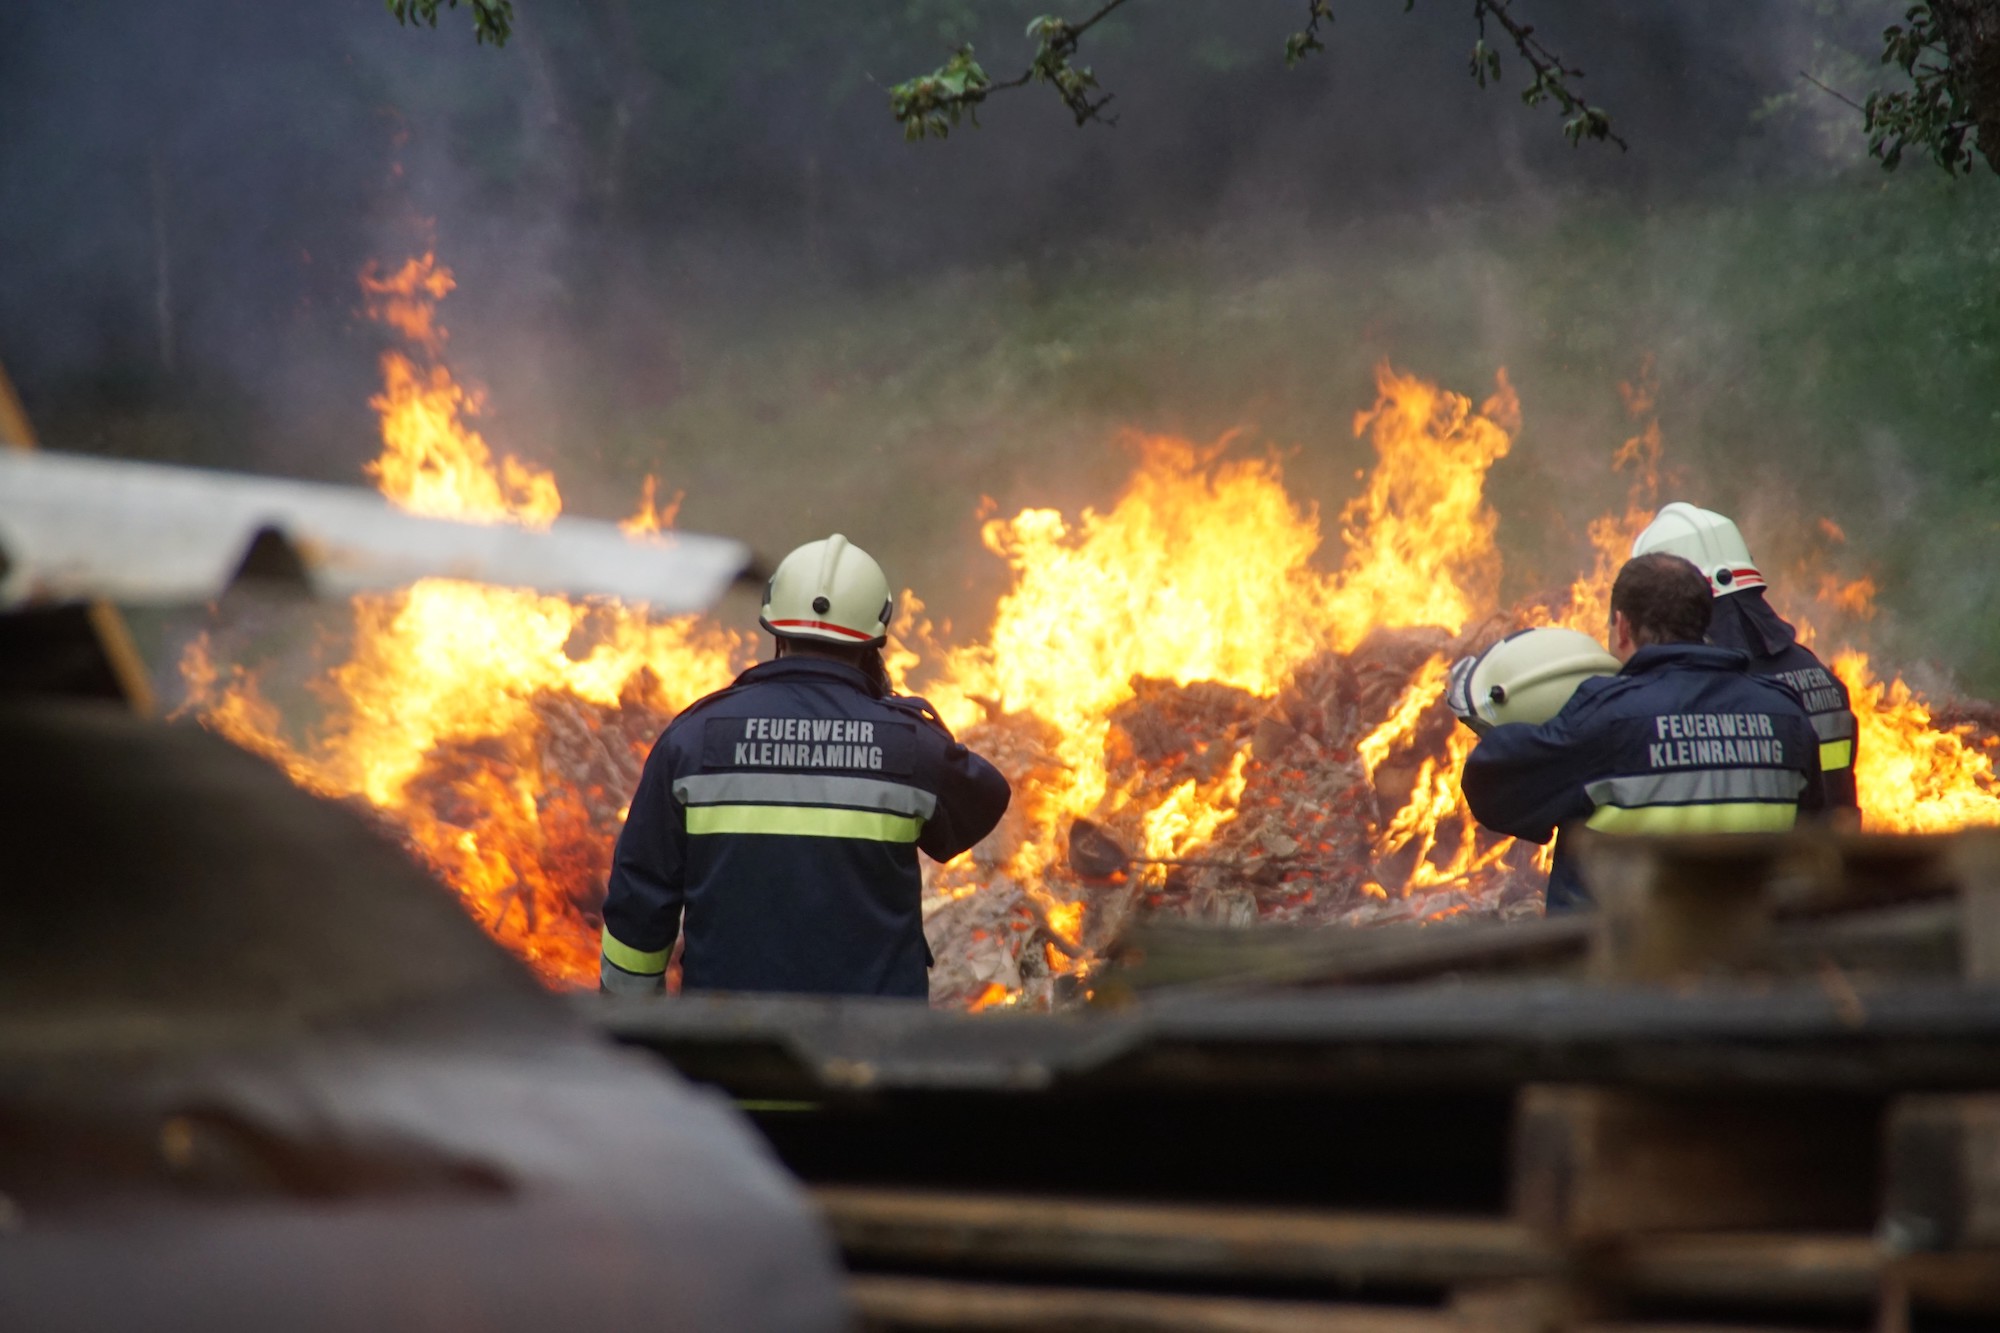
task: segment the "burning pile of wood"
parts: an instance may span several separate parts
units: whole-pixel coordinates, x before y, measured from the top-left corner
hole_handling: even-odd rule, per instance
[[[1004,871],[1026,830],[1021,809],[974,853],[975,873],[934,875],[926,928],[938,961],[932,975],[933,1002],[953,1008],[1016,993],[1029,1006],[1059,1003],[1077,988],[1067,975],[1073,959],[1097,956],[1126,928],[1149,915],[1235,926],[1254,923],[1363,925],[1464,915],[1504,918],[1537,914],[1543,873],[1533,865],[1534,848],[1513,846],[1490,868],[1459,880],[1425,886],[1414,873],[1421,848],[1413,843],[1384,861],[1378,853],[1387,824],[1408,801],[1424,763],[1442,764],[1455,721],[1442,706],[1432,705],[1370,772],[1357,747],[1389,718],[1429,662],[1479,650],[1509,627],[1498,619],[1457,638],[1435,628],[1377,632],[1346,657],[1328,652],[1308,661],[1274,700],[1208,682],[1133,681],[1134,695],[1113,713],[1107,753],[1113,789],[1131,794],[1121,810],[1071,827],[1065,861],[1036,885],[1016,884]],[[1142,840],[1139,822],[1166,794],[1191,778],[1212,779],[1247,748],[1246,784],[1235,815],[1206,846],[1176,864],[1147,864],[1127,856]],[[1050,760],[1045,724],[1010,714],[987,721],[962,738],[1006,770],[1020,792]],[[1461,831],[1443,824],[1430,860],[1448,863]],[[1084,904],[1075,932],[1064,932],[1049,902]],[[1480,848],[1498,848],[1504,840],[1479,831]]]

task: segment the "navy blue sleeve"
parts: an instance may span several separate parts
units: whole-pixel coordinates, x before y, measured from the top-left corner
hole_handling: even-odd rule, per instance
[[[924,825],[918,841],[919,848],[938,862],[947,862],[975,845],[995,828],[1009,805],[1012,790],[1004,776],[989,762],[954,740],[950,742],[940,769],[936,810]]]
[[[655,958],[661,971],[676,939],[683,902],[687,837],[684,811],[673,795],[671,749],[667,734],[662,736],[650,753],[616,844],[603,913],[607,936],[605,955],[630,973],[640,969],[628,965],[634,955],[643,956],[647,966],[643,974],[650,975]],[[630,953],[614,956],[614,943]]]
[[[1851,766],[1841,771],[1846,780],[1845,787],[1837,789],[1832,777],[1821,767],[1819,742],[1810,717],[1800,708],[1796,721],[1797,742],[1805,760],[1799,766],[1806,781],[1797,803],[1800,814],[1817,816],[1825,814],[1831,807],[1855,808],[1853,800],[1854,790]]]
[[[922,829],[917,845],[923,852],[940,863],[953,859],[975,845],[996,827],[1012,799],[1009,782],[992,764],[955,739],[928,701],[914,696],[891,696],[883,701],[926,722],[943,746],[936,782],[937,807]]]
[[[1858,809],[1851,766],[1841,771],[1844,783],[1824,771],[1820,762],[1820,742],[1804,700],[1796,689],[1780,676],[1760,676],[1752,679],[1784,696],[1782,706],[1785,715],[1787,755],[1800,756],[1793,765],[1805,779],[1797,804],[1800,815],[1822,816],[1831,808]],[[1846,701],[1847,695],[1844,683],[1821,665]],[[1819,665],[1819,660],[1807,651],[1806,658]]]
[[[1596,774],[1589,766],[1590,747],[1578,744],[1574,709],[1567,707],[1553,719],[1539,726],[1520,723],[1499,725],[1481,739],[1465,763],[1461,789],[1476,820],[1489,829],[1540,844],[1548,842],[1562,822],[1588,818],[1595,808],[1584,787]]]

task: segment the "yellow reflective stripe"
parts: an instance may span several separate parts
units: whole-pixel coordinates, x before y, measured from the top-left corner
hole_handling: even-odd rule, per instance
[[[686,811],[686,829],[690,835],[721,834],[762,834],[841,838],[893,843],[916,843],[923,824],[922,819],[885,812],[816,806],[750,805],[690,806]]]
[[[643,952],[626,945],[614,937],[606,925],[601,934],[601,949],[603,957],[624,972],[644,976],[662,974],[665,970],[670,950],[664,949],[652,952]]]
[[[1591,829],[1614,834],[1667,835],[1671,834],[1781,832],[1793,827],[1797,812],[1794,804],[1767,802],[1729,802],[1708,804],[1665,805],[1633,808],[1601,806],[1586,823]]]
[[[1820,764],[1823,771],[1832,771],[1847,768],[1852,764],[1853,741],[1849,739],[1822,743],[1819,747]]]

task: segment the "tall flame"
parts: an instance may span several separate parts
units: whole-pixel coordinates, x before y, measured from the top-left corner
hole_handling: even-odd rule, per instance
[[[1135,698],[1138,681],[1219,684],[1262,700],[1278,695],[1302,664],[1325,653],[1346,654],[1379,629],[1438,625],[1455,634],[1490,606],[1499,580],[1494,516],[1482,498],[1486,471],[1507,453],[1520,422],[1517,402],[1504,376],[1484,407],[1384,366],[1377,372],[1378,404],[1355,419],[1378,459],[1361,494],[1341,512],[1343,560],[1331,574],[1314,564],[1322,543],[1316,511],[1291,499],[1275,460],[1222,458],[1229,440],[1207,449],[1157,436],[1136,441],[1139,466],[1109,512],[1086,510],[1073,522],[1054,510],[1034,509],[984,525],[983,538],[1014,575],[985,641],[948,651],[924,688],[948,720],[962,729],[988,718],[1028,714],[1049,726],[1054,763],[1016,796],[1023,831],[1002,870],[1050,923],[1068,923],[1071,940],[1084,913],[1061,866],[1064,833],[1077,818],[1114,818],[1145,802],[1136,824],[1142,858],[1181,858],[1203,846],[1235,813],[1246,788],[1248,748],[1190,734],[1183,751],[1195,773],[1162,794],[1112,784],[1106,749],[1114,712]],[[1405,810],[1384,837],[1385,856],[1410,849],[1408,887],[1439,885],[1496,862],[1510,844],[1476,836],[1454,781],[1464,754],[1455,749],[1446,763],[1424,762]],[[1442,691],[1446,660],[1430,660],[1397,717],[1364,742],[1370,768],[1412,741],[1420,715],[1430,712]],[[982,870],[974,865],[933,876],[933,892],[961,896]],[[1442,864],[1433,860],[1440,821],[1456,826]]]
[[[1899,678],[1884,682],[1873,675],[1867,655],[1849,649],[1836,654],[1829,665],[1849,688],[1858,722],[1855,773],[1866,828],[1887,832],[1935,833],[1971,826],[2000,824],[2000,779],[1994,772],[1995,738],[1975,739],[1971,725],[1938,726],[1930,705]]]
[[[1500,561],[1484,481],[1520,431],[1520,406],[1504,375],[1483,405],[1382,366],[1376,404],[1353,423],[1376,457],[1327,552],[1316,507],[1291,497],[1277,460],[1164,437],[1134,436],[1135,472],[1108,510],[1032,508],[984,523],[981,540],[1013,576],[983,639],[951,642],[907,592],[886,666],[1010,771],[1016,800],[1004,827],[968,858],[928,872],[924,912],[933,930],[984,950],[957,1000],[976,1010],[1020,1001],[1028,974],[1088,976],[1107,931],[1176,882],[1164,863],[1221,857],[1281,912],[1341,884],[1364,906],[1339,919],[1464,913],[1547,861],[1475,826],[1457,779],[1474,740],[1440,710],[1448,661],[1518,624],[1556,622],[1602,634],[1611,579],[1659,499],[1661,444],[1649,372],[1623,390],[1637,429],[1612,460],[1630,486],[1624,510],[1589,525],[1591,567],[1552,605],[1499,606]],[[750,640],[692,619],[662,621],[620,606],[431,579],[398,596],[356,598],[345,658],[312,682],[327,711],[305,727],[263,693],[258,675],[204,638],[183,659],[191,701],[207,724],[281,766],[305,788],[367,807],[462,895],[471,914],[554,983],[595,976],[594,920],[613,840],[646,750],[670,716],[747,664]],[[437,309],[454,279],[428,254],[387,275],[363,274],[366,309],[402,341],[382,357],[381,454],[368,471],[391,500],[418,513],[544,527],[562,511],[551,473],[493,449],[470,424],[485,404],[449,372]],[[1868,826],[1925,831],[2000,821],[1992,725],[1941,715],[1900,679],[1879,680],[1863,654],[1834,655],[1861,721],[1858,773]],[[1079,818],[1121,830],[1137,862],[1095,883],[1067,864],[1066,841]],[[1872,583],[1829,577],[1791,579],[1839,624],[1872,616]],[[671,526],[679,495],[662,505],[651,477],[627,532],[647,541]],[[1336,795],[1297,791],[1308,769]],[[1310,704],[1318,722],[1284,711]]]
[[[295,740],[249,671],[217,667],[206,639],[192,644],[183,665],[192,701],[206,723],[238,743],[279,763],[299,784],[329,797],[358,800],[380,813],[465,901],[477,920],[553,979],[581,982],[596,974],[596,946],[587,925],[632,781],[658,726],[685,704],[728,683],[747,653],[743,638],[689,619],[659,620],[617,605],[431,578],[396,596],[355,598],[351,654],[319,682],[333,709],[321,725]],[[482,396],[459,385],[439,358],[446,339],[434,307],[454,283],[428,254],[386,278],[363,275],[370,313],[400,333],[418,358],[393,349],[382,357],[384,392],[371,400],[381,417],[383,452],[367,470],[393,502],[415,512],[467,521],[547,526],[562,508],[554,475],[509,455],[498,458],[464,418],[479,411]],[[649,486],[644,519],[655,530],[672,515],[655,507]],[[642,723],[634,734],[611,724],[622,712]]]

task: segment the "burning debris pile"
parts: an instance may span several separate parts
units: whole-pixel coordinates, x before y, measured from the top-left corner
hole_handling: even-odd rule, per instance
[[[1346,656],[1327,652],[1310,659],[1272,700],[1210,682],[1132,681],[1133,696],[1112,711],[1106,745],[1107,776],[1128,800],[1105,824],[1080,816],[1069,825],[1063,864],[1045,873],[1041,888],[1085,910],[1055,913],[1003,874],[1004,857],[990,853],[980,886],[969,894],[936,893],[927,928],[939,962],[932,975],[935,1002],[956,1005],[1053,1002],[1074,987],[1062,980],[1099,955],[1136,919],[1157,915],[1228,925],[1263,923],[1355,926],[1463,915],[1508,918],[1539,914],[1539,891],[1546,874],[1533,849],[1479,829],[1457,808],[1452,717],[1435,704],[1444,681],[1434,664],[1482,649],[1492,636],[1459,640],[1436,629],[1377,632]],[[1186,783],[1211,784],[1240,762],[1243,784],[1233,815],[1193,857],[1145,859],[1126,849],[1148,846],[1147,816]],[[1038,727],[1017,718],[972,727],[965,739],[984,752],[1039,760]],[[1421,816],[1440,803],[1448,817],[1420,828]],[[998,853],[1008,844],[1004,833],[986,845]]]
[[[1377,460],[1326,542],[1316,510],[1289,495],[1278,463],[1166,438],[1135,438],[1136,469],[1108,511],[1031,510],[986,523],[983,540],[1013,573],[982,640],[951,640],[906,593],[887,664],[900,689],[928,697],[955,731],[1011,778],[1015,802],[996,834],[947,867],[927,866],[924,907],[936,1004],[1045,1006],[1084,992],[1107,944],[1138,916],[1348,925],[1537,912],[1543,853],[1478,829],[1458,796],[1458,775],[1473,741],[1441,705],[1448,663],[1523,625],[1554,622],[1601,633],[1612,574],[1657,501],[1659,434],[1649,426],[1615,455],[1633,481],[1627,511],[1590,524],[1593,569],[1564,592],[1503,608],[1485,477],[1519,432],[1519,408],[1504,376],[1484,405],[1383,367],[1375,406],[1355,419]],[[659,621],[636,609],[432,579],[396,596],[357,599],[334,666],[302,669],[297,648],[253,671],[245,626],[193,644],[184,662],[192,711],[220,733],[280,764],[302,787],[360,805],[462,895],[469,913],[552,984],[590,984],[596,975],[597,920],[611,849],[647,750],[674,713],[750,665],[755,643],[693,620]],[[550,474],[492,452],[468,423],[481,406],[445,369],[435,307],[452,280],[428,257],[365,283],[370,309],[406,343],[383,357],[383,455],[370,471],[392,500],[425,513],[542,526],[561,510]],[[1853,690],[1862,728],[1857,773],[1870,826],[1921,831],[2000,821],[1996,711],[1967,703],[1931,707],[1901,680],[1879,681],[1858,652],[1831,656]],[[317,723],[282,716],[262,685],[318,696]],[[1865,587],[1825,583],[1821,605],[1865,614]],[[648,491],[633,539],[671,525]]]

